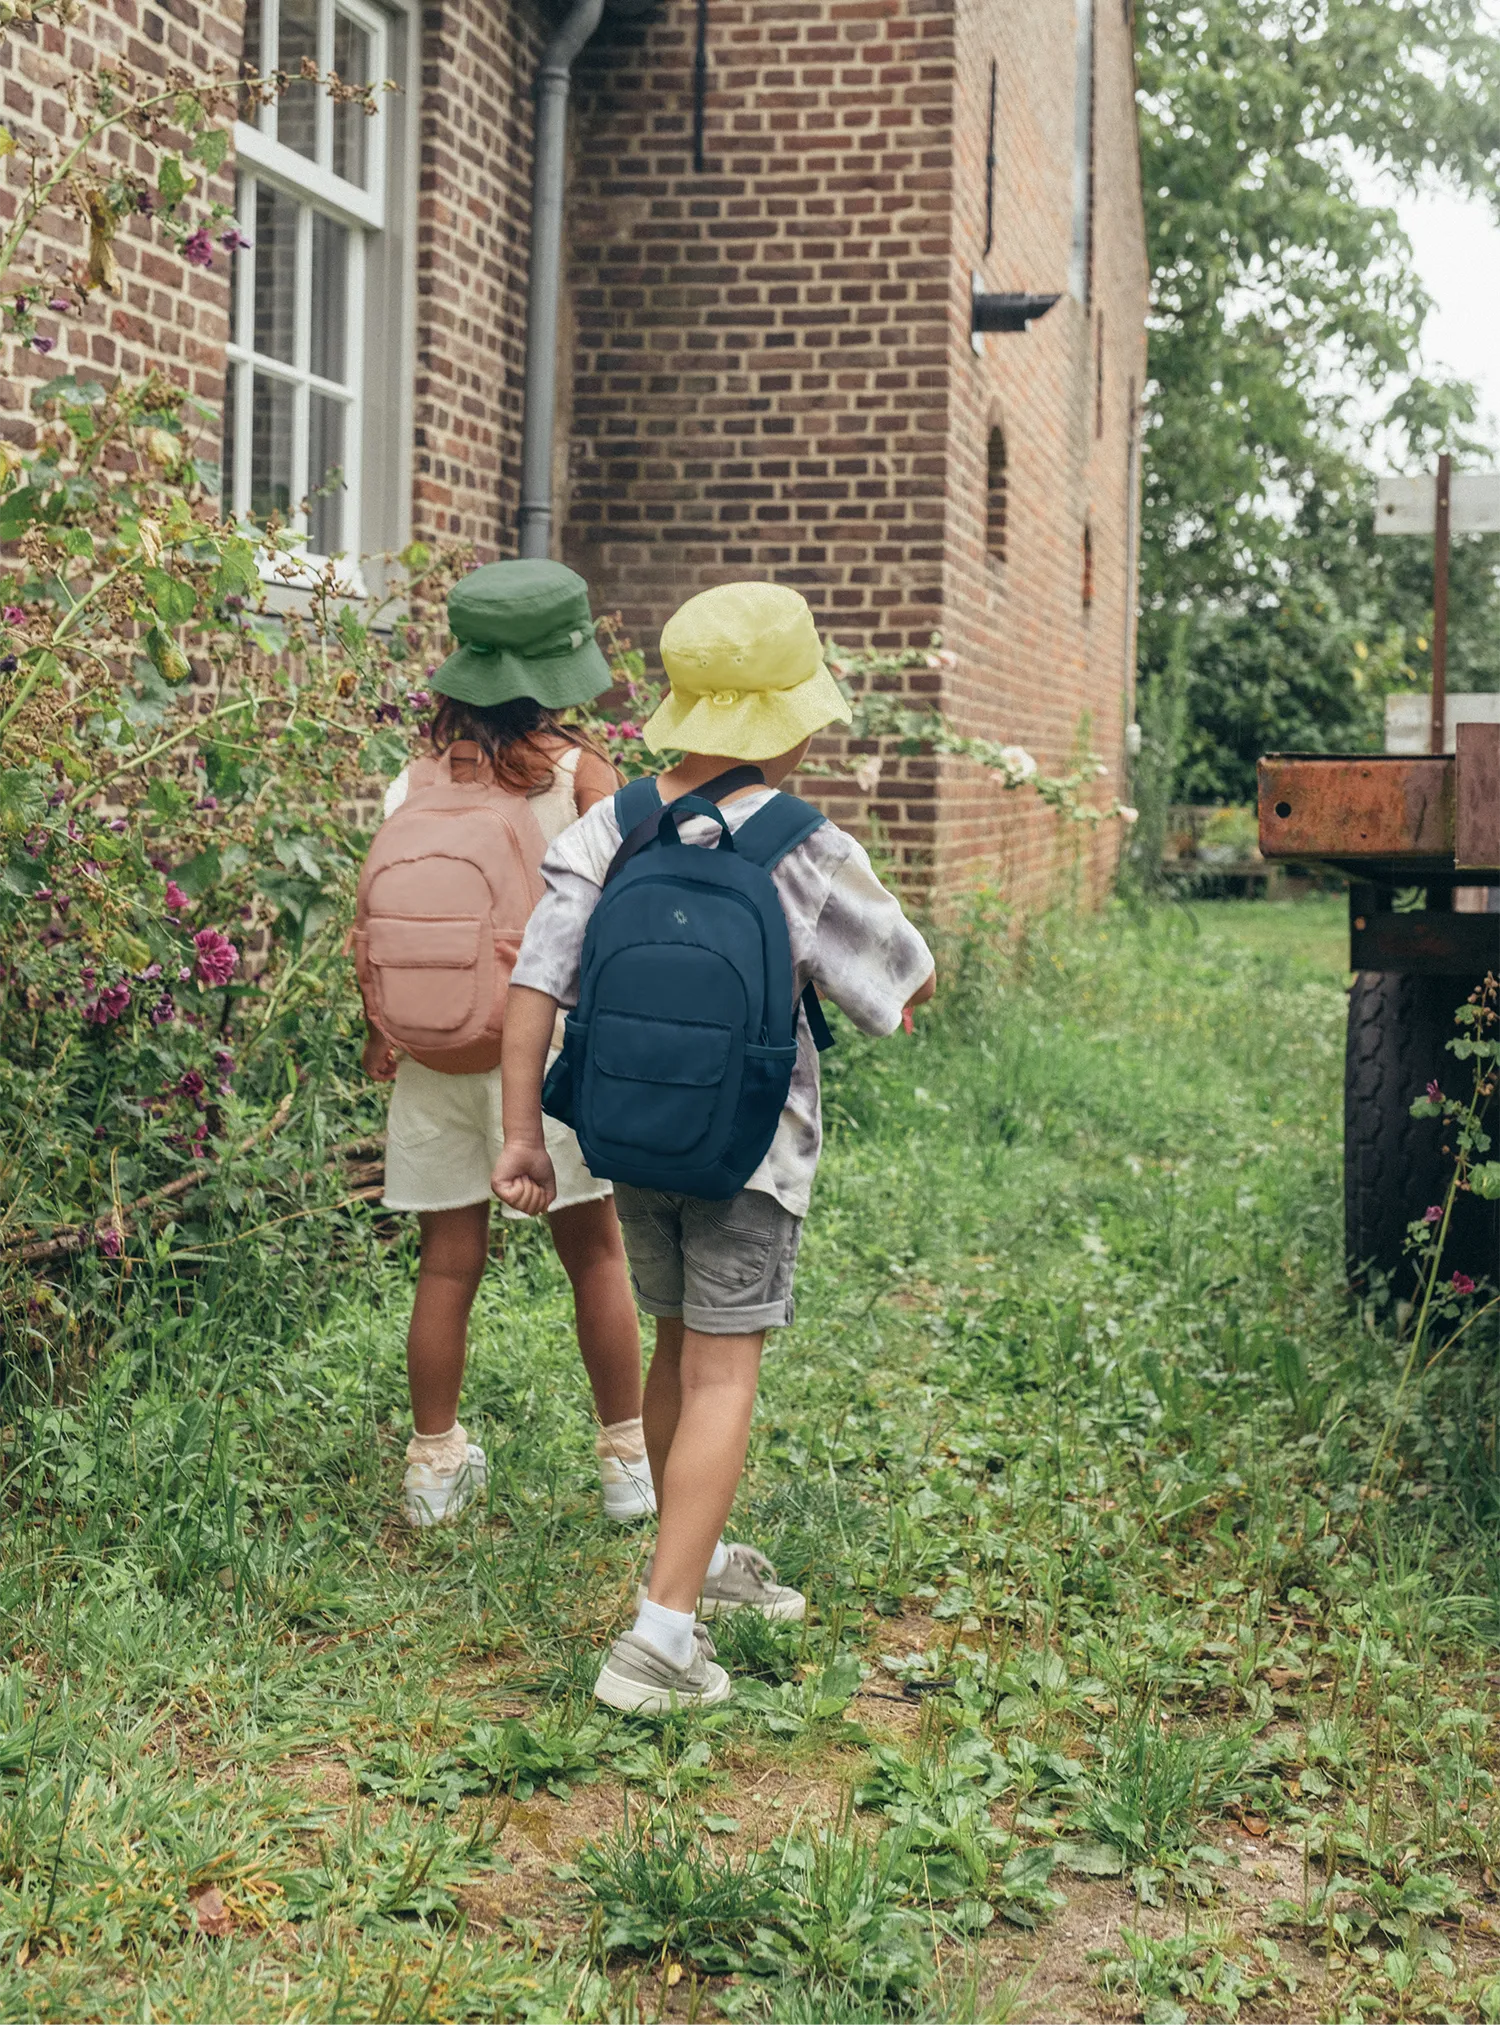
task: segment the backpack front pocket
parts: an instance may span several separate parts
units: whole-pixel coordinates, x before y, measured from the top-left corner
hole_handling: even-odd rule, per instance
[[[396,1034],[448,1034],[466,1025],[474,1014],[480,961],[480,937],[483,924],[473,918],[406,919],[398,917],[377,917],[370,922],[366,944],[366,958],[375,988],[383,1030]]]
[[[590,1063],[591,1099],[589,1117],[593,1137],[612,1144],[667,1155],[682,1155],[699,1144],[712,1124],[719,1092],[728,1072],[735,1034],[728,1024],[644,1018],[625,1013],[600,1011],[594,1019]]]

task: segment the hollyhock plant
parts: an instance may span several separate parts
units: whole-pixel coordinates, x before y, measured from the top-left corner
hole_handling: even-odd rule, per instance
[[[200,981],[212,987],[227,984],[239,962],[239,951],[216,929],[206,928],[195,933],[196,971]]]
[[[182,253],[189,265],[207,269],[213,267],[213,246],[206,226],[200,226],[183,242]]]
[[[130,1005],[131,999],[128,986],[122,981],[99,993],[97,997],[83,1008],[83,1017],[86,1021],[101,1026],[109,1024],[121,1018]]]
[[[190,905],[188,895],[170,878],[165,885],[164,905],[167,910],[175,912],[183,909]]]
[[[97,1249],[103,1256],[112,1260],[120,1258],[123,1248],[120,1232],[110,1225],[97,1232],[95,1240]]]
[[[1463,1271],[1455,1271],[1451,1277],[1451,1284],[1454,1294],[1461,1296],[1466,1296],[1471,1294],[1475,1291],[1476,1283],[1473,1278]]]

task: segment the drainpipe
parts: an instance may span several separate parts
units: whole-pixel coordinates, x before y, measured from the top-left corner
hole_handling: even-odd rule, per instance
[[[599,27],[605,0],[575,0],[545,48],[538,73],[527,321],[521,495],[518,522],[518,552],[521,557],[544,558],[550,554],[552,519],[552,469],[556,403],[557,345],[568,104],[572,63]]]

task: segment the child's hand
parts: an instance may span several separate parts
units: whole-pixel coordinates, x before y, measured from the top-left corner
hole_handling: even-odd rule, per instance
[[[397,1052],[384,1035],[372,1027],[368,1031],[362,1054],[362,1065],[365,1073],[378,1082],[392,1081],[396,1075],[399,1059]]]
[[[529,1144],[512,1139],[507,1141],[492,1174],[492,1192],[509,1207],[525,1215],[540,1215],[549,1208],[557,1192],[553,1164],[542,1143]]]

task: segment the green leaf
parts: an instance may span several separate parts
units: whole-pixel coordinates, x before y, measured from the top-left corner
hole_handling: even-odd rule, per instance
[[[210,844],[177,869],[173,875],[180,889],[190,898],[200,897],[217,883],[221,875],[221,862],[217,849]]]
[[[254,545],[241,537],[232,537],[224,543],[213,582],[211,595],[216,602],[229,595],[243,595],[257,587],[259,580]]]
[[[229,138],[227,128],[211,127],[198,134],[190,151],[196,160],[201,161],[209,172],[216,172],[222,165],[226,156]]]
[[[46,864],[23,851],[17,851],[10,859],[0,880],[7,890],[28,898],[49,882],[50,874]]]
[[[200,748],[205,764],[208,786],[213,795],[222,800],[236,800],[243,791],[243,777],[238,757],[233,748],[217,743],[205,743]]]
[[[93,536],[87,528],[73,527],[65,530],[63,534],[63,547],[66,554],[73,557],[93,558],[95,553]]]
[[[1118,1847],[1090,1838],[1061,1839],[1055,1846],[1056,1861],[1061,1867],[1078,1875],[1104,1877],[1123,1875],[1125,1867],[1124,1858]]]
[[[197,609],[197,600],[191,586],[158,567],[150,567],[142,572],[142,581],[161,619],[169,626],[178,626],[190,619]]]
[[[157,189],[163,205],[169,209],[174,208],[189,192],[196,180],[192,172],[185,170],[179,158],[174,155],[165,155],[160,163],[157,180]]]
[[[147,793],[146,802],[153,815],[163,822],[171,822],[180,817],[190,805],[191,797],[174,782],[156,776],[150,783]]]
[[[392,779],[409,763],[411,755],[409,740],[403,732],[384,729],[373,734],[363,747],[360,756],[361,766],[370,777]]]
[[[1500,1200],[1500,1162],[1488,1161],[1478,1165],[1471,1170],[1470,1181],[1474,1193],[1485,1200]]]

